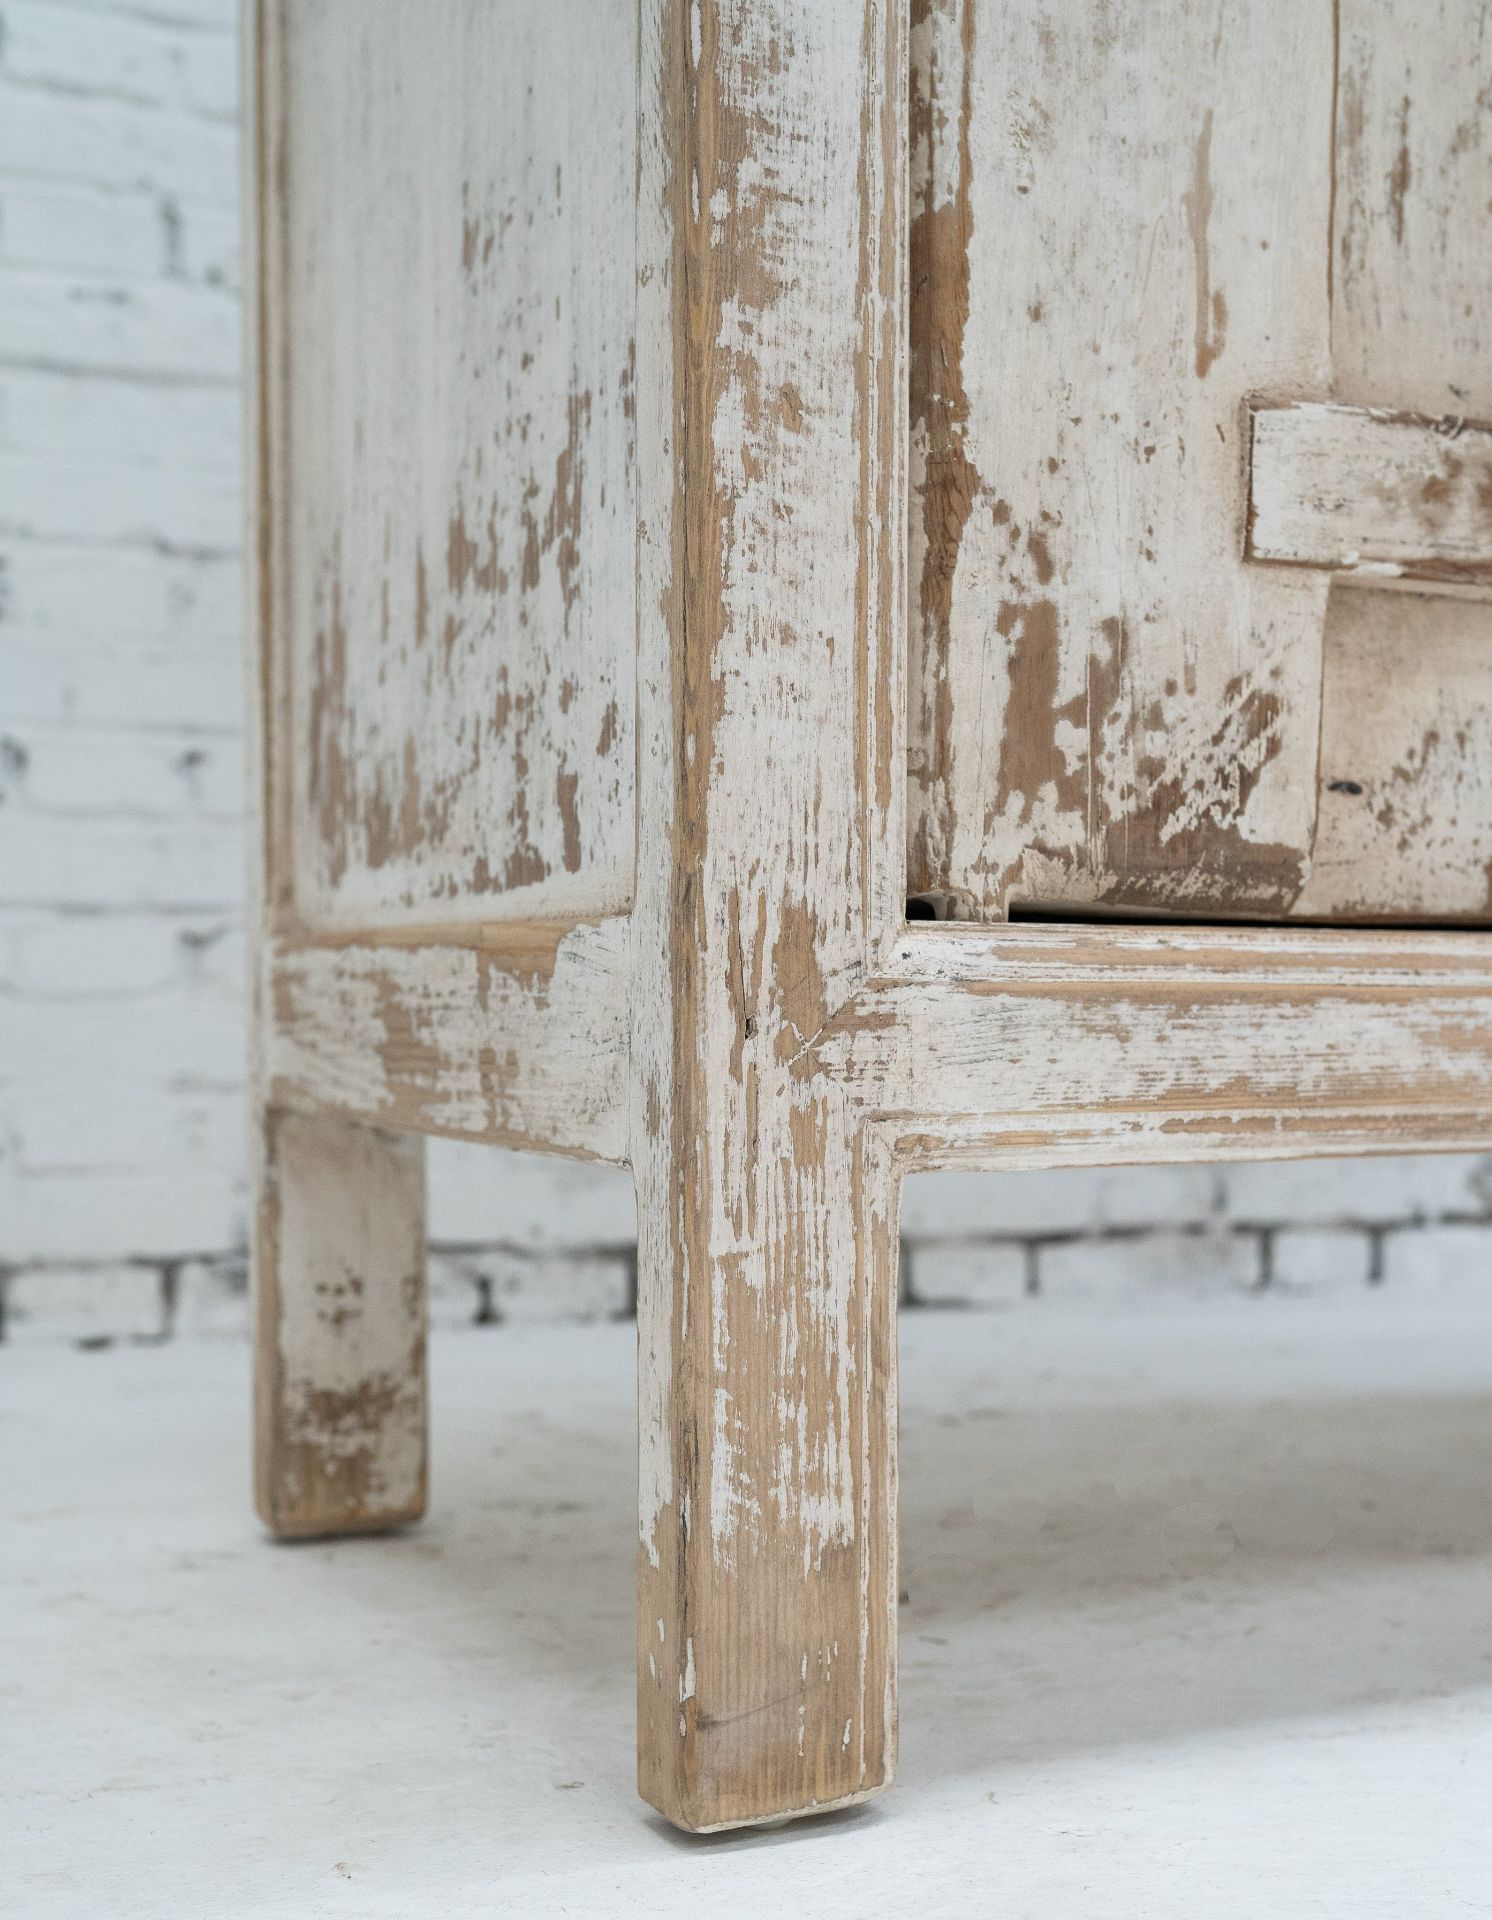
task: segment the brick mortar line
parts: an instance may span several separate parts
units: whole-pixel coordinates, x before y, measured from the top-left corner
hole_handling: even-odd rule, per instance
[[[185,99],[165,99],[98,85],[20,74],[0,68],[0,80],[6,90],[100,106],[106,111],[122,108],[134,112],[157,113],[198,122],[206,126],[233,129],[237,124],[237,114],[202,108]]]
[[[119,190],[185,199],[191,204],[215,208],[229,214],[237,212],[240,202],[238,195],[213,191],[191,191],[186,181],[170,173],[151,173],[148,157],[133,162],[141,171],[132,172],[115,183]],[[0,169],[0,185],[10,183],[105,190],[107,182],[98,175],[86,172],[58,170],[56,166],[11,166]],[[203,120],[203,126],[220,126],[226,132],[233,123]],[[0,91],[27,92],[12,82],[5,82]],[[112,102],[106,110],[124,111],[124,103]]]
[[[101,16],[113,20],[137,22],[141,24],[230,39],[234,36],[234,28],[230,25],[152,8],[147,4],[130,4],[130,0],[115,0],[114,4],[83,6],[70,4],[70,0],[28,0],[29,5],[53,12],[71,14],[82,23]]]
[[[903,1237],[902,1304],[920,1310],[984,1310],[977,1301],[927,1299],[918,1295],[914,1277],[915,1260],[940,1248],[1022,1249],[1027,1259],[1023,1297],[1041,1297],[1037,1281],[1042,1249],[1078,1245],[1132,1244],[1159,1237],[1253,1239],[1260,1243],[1260,1281],[1245,1292],[1288,1294],[1289,1289],[1272,1285],[1265,1247],[1277,1233],[1324,1231],[1357,1233],[1369,1240],[1371,1252],[1366,1287],[1383,1283],[1383,1251],[1386,1240],[1445,1227],[1484,1228],[1492,1237],[1492,1214],[1454,1211],[1415,1215],[1388,1222],[1335,1221],[1203,1222],[1021,1234],[913,1235]],[[75,1336],[97,1344],[163,1342],[180,1337],[174,1324],[183,1270],[198,1266],[218,1275],[229,1294],[241,1294],[246,1286],[247,1254],[240,1248],[185,1252],[172,1256],[0,1262],[0,1343],[7,1339],[5,1300],[15,1280],[52,1273],[81,1275],[126,1271],[154,1275],[159,1283],[163,1325],[161,1333]],[[605,1262],[625,1269],[624,1303],[617,1317],[630,1318],[636,1305],[636,1243],[610,1240],[549,1249],[499,1241],[441,1240],[429,1243],[430,1258],[470,1262],[473,1266],[493,1257],[536,1268],[547,1263]],[[472,1273],[473,1325],[502,1323],[507,1317],[493,1306],[490,1276]]]
[[[45,540],[70,554],[86,557],[124,553],[150,553],[169,561],[178,560],[193,564],[209,564],[241,560],[241,549],[237,547],[196,546],[181,544],[154,534],[139,536],[85,538],[60,537],[50,531],[37,535],[28,527],[11,520],[0,518],[0,546],[17,552],[30,544],[41,545]],[[89,463],[81,458],[72,465],[85,468]]]

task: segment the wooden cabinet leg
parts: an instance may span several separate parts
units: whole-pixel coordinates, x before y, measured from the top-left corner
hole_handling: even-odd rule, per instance
[[[905,8],[855,0],[706,0],[699,7],[651,0],[641,8],[644,139],[638,146],[639,837],[633,910],[632,1161],[638,1182],[641,1463],[640,1791],[675,1824],[699,1831],[808,1813],[864,1798],[889,1783],[894,1762],[894,1362],[897,1172],[873,1114],[827,1058],[860,1039],[836,1024],[894,951],[904,898],[898,660],[905,643],[900,553],[904,423],[901,163],[906,150]]]
[[[296,1537],[384,1530],[419,1519],[426,1499],[426,1360],[424,1143],[418,1137],[393,1134],[324,1115],[269,1113],[262,1116],[254,1260],[256,1297],[255,1490],[259,1515],[278,1536]]]
[[[644,1797],[681,1828],[708,1831],[857,1802],[891,1783],[895,1744],[895,1322],[898,1178],[873,1136],[849,1133],[815,1100],[770,1145],[767,1127],[754,1148],[723,1136],[664,1171],[652,1196],[639,1180],[641,1492],[639,1635],[639,1786]]]

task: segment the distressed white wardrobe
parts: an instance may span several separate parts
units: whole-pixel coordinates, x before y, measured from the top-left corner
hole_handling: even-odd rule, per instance
[[[631,1163],[639,1207],[639,1734],[641,1791],[681,1826],[720,1827],[859,1800],[889,1781],[895,1751],[895,1305],[898,1183],[905,1168],[1173,1160],[1492,1144],[1492,749],[1492,419],[1488,20],[1483,0],[1175,0],[1149,7],[963,1],[779,0],[257,0],[247,34],[253,222],[253,581],[260,834],[256,1036],[259,1509],[283,1535],[380,1529],[417,1519],[425,1500],[423,1133]]]

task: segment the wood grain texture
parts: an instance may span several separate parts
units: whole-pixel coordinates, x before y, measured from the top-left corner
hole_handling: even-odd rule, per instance
[[[284,1538],[384,1530],[418,1520],[426,1502],[426,1396],[424,1144],[418,1139],[349,1124],[329,1116],[266,1115],[261,1146],[255,1244],[257,1346],[255,1465],[256,1505],[265,1524]]]
[[[890,774],[856,717],[873,711],[866,675],[890,651],[895,610],[879,517],[898,452],[896,357],[886,344],[900,313],[899,156],[903,70],[897,10],[862,0],[805,6],[706,0],[649,9],[648,73],[656,87],[658,139],[643,156],[640,219],[649,234],[647,324],[639,330],[640,468],[660,481],[645,499],[644,678],[661,708],[644,777],[643,846],[664,856],[638,895],[639,1026],[634,1043],[642,1430],[639,1643],[640,1787],[677,1824],[703,1830],[851,1802],[887,1783],[894,1752],[893,1317],[897,1184],[887,1155],[856,1127],[833,1088],[798,1072],[815,1033],[864,970]]]
[[[1252,408],[1247,554],[1249,558],[1345,573],[1492,585],[1492,425],[1471,421],[1320,404]],[[1492,646],[1492,611],[1481,614]]]
[[[1331,251],[1333,399],[1356,407],[1407,410],[1448,423],[1492,420],[1492,361],[1485,318],[1492,307],[1492,252],[1485,240],[1492,182],[1492,11],[1483,0],[1340,0],[1335,209]],[[1492,672],[1492,604],[1472,611],[1439,597],[1334,590],[1326,632],[1318,831],[1312,875],[1295,909],[1302,914],[1436,919],[1489,918],[1488,821],[1492,819],[1492,768],[1487,753],[1486,687]],[[1438,465],[1427,449],[1422,486],[1386,475],[1395,518],[1423,529],[1413,573],[1437,573],[1437,550],[1452,533],[1458,550],[1450,579],[1482,578],[1490,523],[1484,430],[1445,434]],[[1460,482],[1477,470],[1469,499]]]
[[[1046,907],[1269,914],[1289,906],[1309,859],[1324,579],[1245,567],[1238,553],[1246,490],[1243,400],[1250,392],[1319,397],[1329,381],[1326,243],[1331,192],[1332,1],[1206,0],[1185,7],[1057,10],[976,0],[916,0],[913,35],[911,706],[910,890],[947,892],[975,918]]]
[[[280,0],[254,0],[241,14],[241,68],[244,84],[246,566],[245,577],[249,849],[247,919],[251,939],[249,1048],[251,1277],[254,1299],[254,1475],[256,1508],[267,1526],[283,1537],[384,1530],[418,1520],[427,1494],[424,1141],[355,1125],[324,1112],[289,1113],[271,1104],[278,1028],[271,928],[291,900],[288,783],[275,777],[288,755],[283,684],[274,671],[287,624],[285,549],[294,511],[286,483],[285,252],[279,227],[288,162],[281,102],[288,58]]]
[[[1008,931],[910,929],[897,947],[892,978],[867,984],[820,1034],[813,1065],[883,1129],[898,1156],[916,1165],[1039,1166],[1085,1160],[1206,1159],[1394,1149],[1409,1140],[1462,1149],[1486,1142],[1492,1080],[1492,955],[1481,940],[1442,934],[1289,929],[1065,928],[1029,926]]]
[[[277,491],[276,752],[282,883],[309,924],[592,916],[625,907],[631,894],[634,827],[632,220],[635,126],[635,25],[630,10],[598,0],[534,9],[470,0],[265,2],[276,51],[266,112],[277,155],[269,183],[275,264],[272,420]]]

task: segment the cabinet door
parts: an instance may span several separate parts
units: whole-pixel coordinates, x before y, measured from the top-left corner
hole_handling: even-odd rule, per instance
[[[912,35],[910,887],[974,918],[1046,912],[1339,919],[1481,919],[1492,913],[1492,444],[1492,362],[1484,334],[1492,308],[1492,0],[1176,0],[1150,7],[1037,5],[1037,0],[916,0]]]

